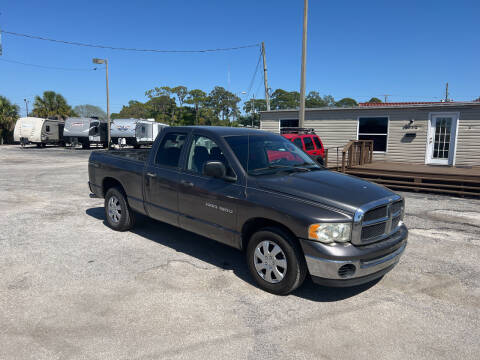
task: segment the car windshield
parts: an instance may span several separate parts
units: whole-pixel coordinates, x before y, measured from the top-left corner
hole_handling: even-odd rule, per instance
[[[272,134],[261,135],[239,136],[227,136],[225,139],[237,157],[248,174],[256,176],[282,172],[285,171],[291,172],[312,171],[322,168],[317,164],[305,153],[290,141],[278,135]]]

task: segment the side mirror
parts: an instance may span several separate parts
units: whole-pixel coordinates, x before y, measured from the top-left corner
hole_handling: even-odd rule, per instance
[[[226,170],[225,166],[222,162],[218,161],[209,161],[205,163],[203,170],[203,174],[207,176],[223,179],[226,175]]]

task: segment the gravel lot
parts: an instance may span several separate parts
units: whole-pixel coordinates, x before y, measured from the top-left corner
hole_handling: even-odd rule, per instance
[[[168,225],[142,218],[133,232],[117,233],[104,226],[103,199],[89,199],[87,164],[89,151],[52,148],[42,149],[1,146],[0,154],[0,359],[233,359],[376,359],[380,358],[397,359],[478,359],[480,349],[480,200],[411,193],[404,193],[407,203],[406,223],[410,230],[409,245],[398,266],[377,283],[348,289],[318,287],[308,281],[293,294],[285,297],[274,296],[256,288],[249,278],[242,253],[194,234]]]

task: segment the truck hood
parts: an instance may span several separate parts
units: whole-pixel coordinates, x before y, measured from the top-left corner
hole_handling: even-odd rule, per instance
[[[353,212],[361,206],[370,202],[393,195],[394,193],[386,188],[361,179],[356,177],[327,170],[320,170],[309,172],[299,172],[283,176],[279,175],[271,176],[260,176],[256,178],[257,184],[260,188],[300,198],[304,200],[312,201],[320,203],[350,212]]]

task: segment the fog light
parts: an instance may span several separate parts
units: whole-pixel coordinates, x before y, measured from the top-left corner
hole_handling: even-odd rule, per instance
[[[351,264],[347,264],[342,266],[338,269],[338,273],[339,277],[343,278],[347,278],[353,276],[356,270],[356,269],[355,265]]]

